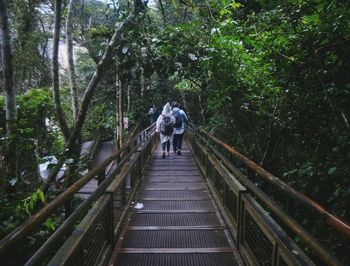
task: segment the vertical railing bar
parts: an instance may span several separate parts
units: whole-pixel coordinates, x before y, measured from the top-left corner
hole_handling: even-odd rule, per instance
[[[271,265],[274,266],[278,266],[279,264],[278,260],[279,254],[279,250],[278,245],[276,241],[274,241],[273,244],[273,249],[272,260]]]

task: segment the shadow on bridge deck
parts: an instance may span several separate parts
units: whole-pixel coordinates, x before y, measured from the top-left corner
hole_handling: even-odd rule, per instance
[[[180,157],[173,153],[166,159],[161,158],[161,150],[157,149],[149,166],[131,207],[129,215],[112,254],[109,265],[144,265],[163,265],[196,265],[200,266],[207,265],[243,265],[232,239],[212,197],[204,178],[200,174],[193,157],[186,144]]]

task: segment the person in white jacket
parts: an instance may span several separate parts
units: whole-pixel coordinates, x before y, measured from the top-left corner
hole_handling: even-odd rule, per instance
[[[181,155],[182,142],[184,134],[188,124],[188,118],[186,114],[183,110],[179,108],[180,106],[178,102],[173,102],[172,104],[173,110],[172,108],[172,113],[175,119],[174,127],[173,146],[174,152],[175,152],[179,155]]]
[[[173,140],[173,134],[174,130],[175,118],[172,114],[171,107],[169,103],[167,103],[163,108],[163,110],[161,114],[158,118],[156,124],[156,132],[160,132],[160,141],[163,153],[162,156],[165,159],[166,155],[165,151],[167,151],[167,156],[169,156],[169,152],[171,144]]]

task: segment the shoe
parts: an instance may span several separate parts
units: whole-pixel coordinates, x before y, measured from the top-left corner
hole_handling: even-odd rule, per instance
[[[177,152],[178,155],[181,155],[181,151],[179,149]]]
[[[167,153],[167,157],[171,156],[170,155],[168,151]]]
[[[163,152],[162,158],[165,158],[165,152]]]

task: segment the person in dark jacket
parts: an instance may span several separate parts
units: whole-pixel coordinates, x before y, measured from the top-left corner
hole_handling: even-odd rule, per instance
[[[173,144],[173,150],[179,155],[181,155],[181,151],[183,138],[185,131],[188,125],[188,118],[185,112],[181,108],[180,110],[180,106],[178,102],[173,102],[172,105],[172,113],[175,119],[174,127]]]

